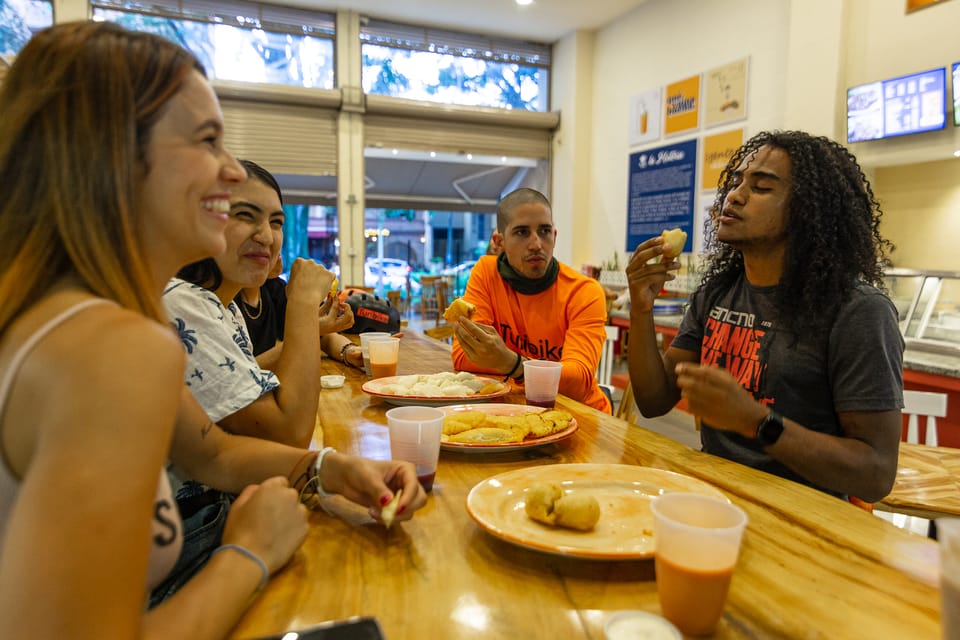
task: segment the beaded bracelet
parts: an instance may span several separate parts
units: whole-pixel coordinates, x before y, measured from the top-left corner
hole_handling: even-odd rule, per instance
[[[210,556],[211,558],[220,552],[226,550],[233,550],[245,556],[257,564],[262,571],[262,575],[260,583],[257,588],[258,593],[266,584],[269,577],[269,571],[264,561],[258,556],[248,549],[236,544],[225,544],[214,549]]]

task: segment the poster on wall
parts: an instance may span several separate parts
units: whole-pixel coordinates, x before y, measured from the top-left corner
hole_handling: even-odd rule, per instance
[[[724,123],[745,119],[747,115],[746,108],[748,60],[745,58],[738,61],[709,70],[704,74],[703,93],[704,126],[708,127]]]
[[[627,242],[625,250],[629,254],[644,240],[660,234],[662,230],[678,227],[686,231],[692,238],[696,184],[697,139],[683,142],[630,154],[627,223]]]
[[[720,176],[722,171],[732,156],[743,143],[743,128],[703,137],[703,157],[700,188],[704,190],[717,189]]]
[[[933,5],[940,2],[947,1],[945,0],[906,0],[906,13],[909,13],[925,7]]]
[[[695,130],[699,127],[700,97],[700,76],[698,75],[667,85],[664,102],[664,131],[666,135]]]
[[[648,142],[659,140],[660,136],[660,111],[661,88],[657,87],[639,94],[632,97],[630,106],[629,139],[629,145],[634,146]]]

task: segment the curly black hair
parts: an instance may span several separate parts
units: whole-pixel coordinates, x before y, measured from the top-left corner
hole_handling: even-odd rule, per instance
[[[705,221],[706,267],[700,286],[708,291],[727,287],[745,270],[741,252],[717,240],[718,215],[728,194],[736,186],[734,174],[743,162],[764,146],[782,149],[791,159],[791,186],[787,213],[784,267],[776,299],[782,326],[796,336],[805,331],[821,335],[832,325],[836,311],[858,283],[869,283],[883,290],[883,263],[895,246],[880,235],[881,208],[856,158],[844,147],[828,138],[799,131],[767,131],[753,136],[734,154],[720,176],[719,187],[709,218]]]

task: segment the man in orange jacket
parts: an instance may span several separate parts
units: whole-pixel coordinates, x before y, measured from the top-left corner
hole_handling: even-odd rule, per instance
[[[598,384],[595,374],[605,338],[606,308],[604,293],[599,283],[558,262],[553,256],[557,232],[553,224],[551,206],[546,197],[533,189],[521,188],[510,193],[499,202],[497,213],[497,232],[492,239],[502,249],[500,254],[481,257],[473,269],[463,298],[477,307],[471,319],[463,318],[457,321],[452,356],[455,369],[494,374],[522,383],[524,359],[552,360],[563,363],[559,392],[600,410],[610,412],[610,403]]]

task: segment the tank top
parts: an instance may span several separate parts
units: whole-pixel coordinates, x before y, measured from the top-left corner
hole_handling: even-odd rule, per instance
[[[165,470],[160,468],[151,532],[151,548],[149,561],[147,590],[151,589],[160,584],[173,567],[179,555],[183,542],[182,524]],[[58,326],[81,311],[93,305],[112,302],[96,298],[85,300],[62,312],[47,322],[28,338],[14,355],[7,370],[0,381],[0,416],[16,374],[26,357],[41,339]],[[19,490],[19,480],[12,474],[5,455],[0,457],[0,554],[3,550],[7,524]]]

